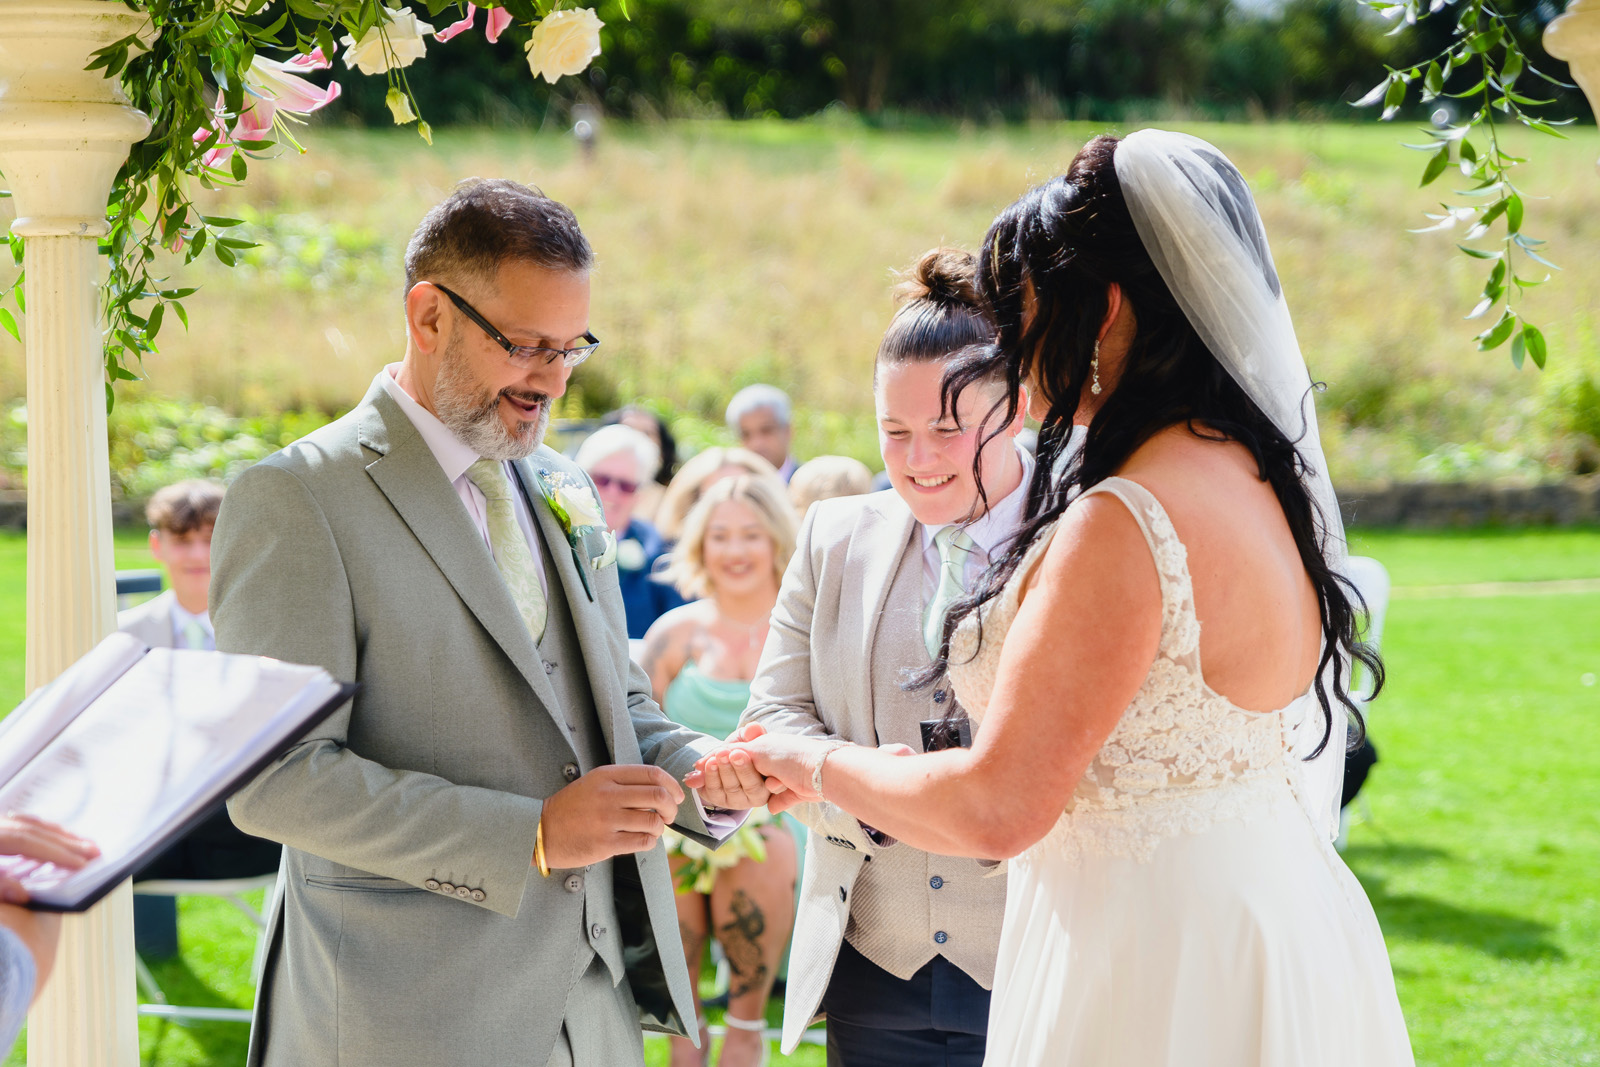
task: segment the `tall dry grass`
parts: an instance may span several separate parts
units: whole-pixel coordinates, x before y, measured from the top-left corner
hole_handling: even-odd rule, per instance
[[[210,401],[240,414],[291,408],[344,409],[360,397],[378,367],[402,354],[400,255],[415,220],[465,175],[500,175],[534,183],[573,206],[598,252],[592,324],[606,346],[579,380],[577,408],[648,396],[713,421],[733,389],[757,379],[790,389],[802,410],[802,447],[873,456],[869,363],[890,311],[891,272],[937,242],[976,247],[995,212],[1029,185],[1059,173],[1095,128],[1082,124],[885,134],[848,125],[704,122],[607,131],[593,160],[584,160],[564,135],[441,130],[431,150],[406,131],[311,130],[306,154],[255,165],[248,186],[215,195],[213,211],[251,217],[273,247],[232,272],[211,261],[173,273],[204,286],[189,302],[192,331],[169,325],[140,389]],[[1567,270],[1525,299],[1526,311],[1549,335],[1552,369],[1513,371],[1505,350],[1479,354],[1463,317],[1482,281],[1481,265],[1452,251],[1450,237],[1408,234],[1439,197],[1415,186],[1424,158],[1396,146],[1416,132],[1393,126],[1186,125],[1226,150],[1253,182],[1312,372],[1331,386],[1321,400],[1334,472],[1343,481],[1413,473],[1426,456],[1521,469],[1571,465],[1582,446],[1561,408],[1562,386],[1600,376],[1596,323],[1600,242],[1600,138],[1588,127],[1569,140],[1513,139],[1535,161],[1524,168],[1527,189],[1553,198],[1529,204],[1527,226]],[[20,348],[0,333],[0,391],[16,396],[23,382]]]

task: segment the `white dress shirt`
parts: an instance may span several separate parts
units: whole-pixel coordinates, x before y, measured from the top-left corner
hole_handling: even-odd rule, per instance
[[[469,516],[487,545],[490,545],[485,496],[466,473],[481,457],[400,386],[396,377],[402,365],[395,363],[386,366],[376,377],[417,429],[465,506]],[[534,522],[523,493],[513,491],[512,500],[517,521],[528,543],[542,587],[547,595],[549,587],[540,541],[535,532]],[[509,463],[502,463],[508,481],[515,488],[519,483]]]
[[[170,606],[171,622],[175,648],[191,648],[187,635],[190,624],[197,624],[205,636],[200,650],[214,651],[216,647],[214,630],[208,612],[191,613],[182,607],[174,596]]]
[[[990,565],[994,553],[1003,547],[1016,532],[1023,520],[1029,483],[1035,468],[1035,459],[1024,447],[1014,445],[1022,464],[1022,475],[1018,486],[998,501],[992,501],[987,512],[964,529],[975,545],[975,550],[968,555],[963,586],[970,591],[978,578]],[[948,524],[932,526],[920,523],[921,530],[924,570],[924,602],[930,601],[937,586],[941,563],[939,551],[934,542],[935,535]]]

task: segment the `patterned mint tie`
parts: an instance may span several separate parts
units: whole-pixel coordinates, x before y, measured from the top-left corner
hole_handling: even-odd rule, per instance
[[[497,567],[535,642],[540,640],[546,624],[547,602],[529,544],[517,520],[512,500],[512,487],[501,462],[481,458],[468,469],[468,478],[484,495],[487,507],[487,522],[490,544]]]
[[[937,657],[942,640],[945,616],[951,604],[965,594],[965,574],[967,557],[977,549],[972,539],[960,526],[946,525],[934,535],[934,545],[940,557],[937,585],[924,618],[924,636],[930,657]]]

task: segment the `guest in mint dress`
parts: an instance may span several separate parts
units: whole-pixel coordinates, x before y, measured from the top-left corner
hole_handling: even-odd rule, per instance
[[[734,732],[746,705],[781,579],[795,545],[798,523],[781,483],[771,477],[740,473],[714,482],[688,513],[667,576],[684,596],[699,598],[660,617],[646,635],[641,661],[649,674],[657,700],[673,720],[722,738]],[[793,927],[798,850],[792,829],[783,821],[758,809],[732,838],[714,851],[666,832],[679,892],[678,911],[691,982],[697,984],[707,937],[718,940],[731,967],[727,1035],[719,1062],[722,1067],[749,1067],[765,1062],[766,1046],[760,1035],[767,1002]],[[704,1053],[685,1039],[673,1039],[673,1067],[704,1064]]]

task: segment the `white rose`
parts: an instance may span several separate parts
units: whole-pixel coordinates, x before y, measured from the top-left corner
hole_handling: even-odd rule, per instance
[[[585,487],[561,486],[555,490],[556,502],[567,515],[571,526],[574,530],[583,526],[604,526],[603,510],[594,493]]]
[[[581,73],[601,51],[599,31],[604,24],[591,9],[553,11],[535,26],[527,50],[530,70],[534,77],[542,76],[553,84],[560,76]]]
[[[381,74],[393,68],[407,67],[425,54],[424,36],[435,33],[433,26],[419,21],[409,8],[387,12],[390,21],[377,23],[367,30],[358,42],[347,34],[340,39],[347,49],[345,57],[348,68],[358,68],[364,74]]]

